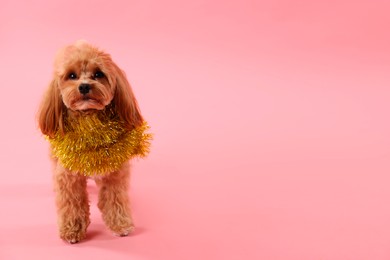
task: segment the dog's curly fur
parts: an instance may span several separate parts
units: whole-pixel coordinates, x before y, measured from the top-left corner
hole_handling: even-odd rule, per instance
[[[52,137],[58,132],[64,133],[64,117],[78,117],[103,110],[108,104],[114,104],[115,111],[121,120],[125,122],[125,126],[129,131],[143,124],[143,119],[136,100],[124,72],[112,61],[110,55],[84,41],[79,41],[62,49],[57,55],[55,60],[53,77],[41,104],[38,116],[39,127],[44,135]],[[90,221],[89,202],[86,187],[88,178],[79,173],[74,173],[62,166],[57,159],[53,158],[54,168],[53,166],[60,238],[72,243],[76,243],[86,237],[86,231]],[[127,236],[134,228],[129,203],[128,193],[130,174],[128,161],[116,172],[110,173],[94,178],[99,188],[98,206],[102,213],[103,219],[108,227],[118,236]]]

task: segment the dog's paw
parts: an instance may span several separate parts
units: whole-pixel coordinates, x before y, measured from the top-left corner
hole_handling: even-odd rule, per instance
[[[79,242],[86,237],[86,231],[89,224],[89,220],[82,220],[78,219],[77,221],[69,221],[62,224],[64,225],[60,225],[60,228],[59,233],[61,238],[71,244],[74,244]]]
[[[123,237],[127,236],[131,233],[134,232],[135,228],[133,225],[131,226],[130,226],[126,228],[121,229],[117,231],[114,231],[114,235],[116,236]]]
[[[74,232],[76,231],[66,232],[62,231],[61,233],[60,231],[60,237],[64,240],[70,243],[70,244],[74,244],[79,242],[83,239],[84,239],[86,235],[85,232]]]

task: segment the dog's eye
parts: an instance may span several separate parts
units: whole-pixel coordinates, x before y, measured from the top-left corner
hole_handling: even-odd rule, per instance
[[[77,74],[73,72],[72,72],[68,74],[68,79],[73,80],[77,79]]]
[[[100,79],[98,78],[103,78],[105,76],[103,72],[99,71],[97,71],[96,73],[95,71],[94,78]]]

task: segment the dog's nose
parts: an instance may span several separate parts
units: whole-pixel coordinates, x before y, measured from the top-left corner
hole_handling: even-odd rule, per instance
[[[85,83],[79,85],[79,92],[84,95],[88,93],[89,93],[90,89],[90,85],[88,84],[83,84]]]

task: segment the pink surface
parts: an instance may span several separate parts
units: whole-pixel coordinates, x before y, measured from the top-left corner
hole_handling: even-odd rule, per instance
[[[388,1],[324,1],[295,0],[267,1],[114,1],[19,1],[3,0],[0,4],[1,131],[0,218],[0,259],[236,259],[303,260],[390,259],[390,125],[389,121],[390,76],[390,5]],[[134,162],[131,194],[137,230],[135,234],[126,238],[113,237],[104,226],[96,206],[96,187],[90,182],[92,218],[87,241],[70,246],[58,239],[47,145],[36,128],[34,116],[42,94],[50,78],[54,54],[58,48],[79,38],[86,39],[110,52],[117,63],[127,72],[142,109],[155,134],[151,155],[146,160]]]

